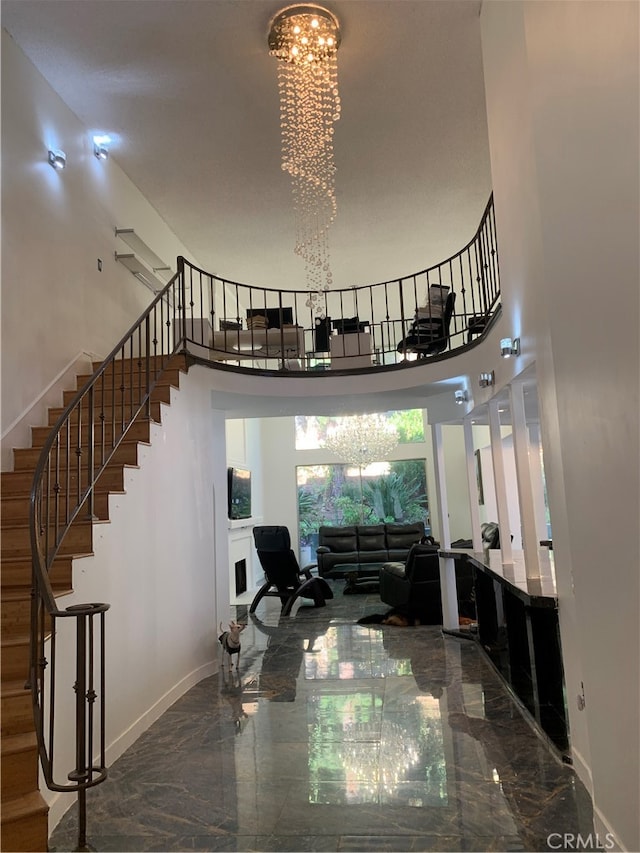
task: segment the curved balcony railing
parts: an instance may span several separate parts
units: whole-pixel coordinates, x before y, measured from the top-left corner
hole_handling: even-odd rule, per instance
[[[310,377],[328,368],[348,371],[403,369],[413,360],[445,357],[470,344],[473,338],[487,329],[498,308],[500,295],[497,244],[493,206],[491,198],[475,236],[462,250],[444,262],[407,277],[371,285],[327,292],[324,296],[325,317],[312,314],[306,291],[274,290],[235,283],[210,274],[179,258],[177,273],[68,404],[53,427],[37,463],[30,499],[30,538],[33,567],[30,670],[29,676],[40,759],[47,787],[57,791],[76,791],[79,798],[79,850],[86,846],[86,790],[106,779],[105,746],[105,616],[109,604],[91,603],[58,609],[51,575],[59,558],[91,550],[84,537],[93,523],[96,497],[108,487],[109,472],[122,463],[124,443],[135,443],[134,425],[152,420],[162,398],[162,378],[180,362],[201,362],[220,369],[306,371]],[[76,661],[75,695],[76,741],[74,766],[60,771],[54,760],[60,692],[56,676],[59,659]],[[435,297],[446,294],[444,317]],[[59,630],[68,620],[75,620],[75,631]]]
[[[475,236],[465,247],[447,260],[412,275],[369,285],[332,290],[322,294],[323,316],[315,314],[309,304],[308,290],[279,290],[242,284],[208,273],[179,258],[179,271],[184,277],[186,292],[185,308],[179,333],[186,350],[198,361],[215,362],[243,369],[309,371],[406,367],[408,361],[439,357],[466,345],[485,330],[497,310],[500,294],[497,246],[493,205],[490,198]]]

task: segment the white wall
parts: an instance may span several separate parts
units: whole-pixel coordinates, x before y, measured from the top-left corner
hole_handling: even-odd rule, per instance
[[[228,588],[220,589],[216,574],[214,523],[214,507],[220,500],[213,487],[220,478],[219,447],[224,437],[211,404],[208,370],[193,370],[181,376],[180,391],[172,391],[172,405],[162,407],[162,425],[153,425],[151,446],[140,446],[139,469],[126,470],[126,494],[110,497],[110,523],[94,524],[94,556],[73,561],[74,593],[61,601],[61,606],[102,600],[112,605],[106,615],[107,717],[107,762],[110,766],[156,718],[196,682],[218,669],[217,623],[228,616]],[[55,719],[69,726],[62,732],[56,759],[59,773],[74,766],[74,694],[70,688]],[[63,686],[73,684],[72,657],[64,653],[65,628],[58,642],[58,699],[63,702]],[[51,829],[74,800],[74,796],[45,793],[54,802],[50,815]]]
[[[2,35],[3,92],[2,153],[3,250],[2,261],[2,399],[3,469],[10,467],[12,446],[30,445],[29,424],[46,424],[46,406],[61,404],[61,387],[74,388],[74,367],[109,352],[150,301],[153,295],[114,259],[117,227],[132,227],[162,257],[175,266],[175,256],[187,252],[112,159],[100,163],[93,155],[89,133],[51,89],[4,31]],[[140,448],[140,468],[126,474],[126,495],[111,496],[110,523],[94,526],[94,557],[74,561],[74,591],[61,604],[103,600],[112,604],[107,616],[107,737],[109,765],[173,700],[217,666],[217,623],[229,615],[229,590],[226,572],[216,578],[216,566],[228,562],[227,530],[220,536],[218,505],[226,506],[224,417],[214,410],[210,387],[211,371],[194,369],[182,379],[180,392],[172,392],[173,406],[163,408],[163,424],[152,428],[152,445]],[[72,731],[63,729],[58,768],[74,765]],[[47,147],[63,148],[67,155],[67,169],[57,174],[47,163]],[[49,824],[53,826],[73,798],[46,793],[53,801]],[[60,654],[59,696],[62,701],[62,685],[74,683],[72,674],[66,674],[67,656]],[[71,696],[56,717],[62,727],[75,716]],[[97,258],[103,260],[103,272],[97,270]]]
[[[256,552],[253,537],[253,526],[263,523],[263,504],[270,499],[270,491],[265,499],[264,490],[263,461],[261,451],[261,419],[230,419],[226,419],[227,465],[247,468],[251,471],[252,503],[252,517],[247,519],[227,521],[229,544],[229,580],[232,603],[238,603],[243,600],[241,595],[236,595],[235,572],[235,562],[245,559],[246,564],[247,586],[248,592],[260,585],[263,579],[263,575]],[[225,518],[228,511],[225,506]]]
[[[621,849],[640,850],[638,756],[640,752],[638,604],[639,600],[638,487],[638,230],[638,11],[636,2],[484,2],[481,18],[489,129],[505,321],[521,337],[523,350],[535,353],[542,433],[560,601],[560,618],[573,753],[580,776],[592,785],[598,830],[613,832]],[[581,713],[575,701],[583,681],[587,706]]]
[[[30,446],[30,425],[45,423],[46,405],[61,405],[60,389],[74,387],[58,376],[77,361],[87,365],[92,355],[106,356],[152,299],[152,293],[114,258],[115,251],[130,251],[114,233],[116,227],[134,228],[144,241],[175,269],[176,256],[186,250],[118,166],[114,155],[106,161],[97,161],[88,131],[51,88],[4,30],[2,34],[2,205],[2,470],[12,467],[12,446]],[[57,173],[47,162],[47,148],[60,148],[67,153],[67,168]],[[33,408],[34,401],[53,383],[49,394]],[[97,259],[102,259],[102,273],[97,269]]]

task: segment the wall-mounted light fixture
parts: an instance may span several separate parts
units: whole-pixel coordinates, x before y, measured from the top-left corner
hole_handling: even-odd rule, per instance
[[[518,356],[520,353],[520,338],[511,339],[513,338],[504,338],[500,340],[500,347],[501,357],[508,358],[512,356]]]
[[[65,168],[66,164],[66,154],[61,150],[48,150],[48,161],[51,166],[55,169],[59,171]]]
[[[468,392],[465,388],[464,390],[455,390],[455,403],[461,405],[469,401],[469,397]]]
[[[479,375],[479,387],[487,387],[495,385],[495,371],[490,372],[484,372]]]
[[[107,135],[95,135],[93,139],[94,148],[93,149],[95,157],[100,160],[107,160],[109,152],[108,146],[112,139]]]

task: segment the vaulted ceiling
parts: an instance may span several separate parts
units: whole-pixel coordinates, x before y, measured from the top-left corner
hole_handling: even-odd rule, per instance
[[[297,287],[303,283],[302,261],[293,254],[294,232],[290,185],[280,166],[280,136],[276,62],[267,51],[268,22],[283,4],[272,0],[2,0],[2,25],[90,132],[108,132],[114,139],[110,154],[169,225],[195,259],[207,269],[237,281],[273,287]],[[334,131],[338,214],[331,232],[330,249],[335,285],[341,287],[380,281],[414,272],[447,257],[472,238],[491,190],[480,39],[480,0],[337,0],[327,5],[341,21],[342,41],[337,63],[343,114]]]

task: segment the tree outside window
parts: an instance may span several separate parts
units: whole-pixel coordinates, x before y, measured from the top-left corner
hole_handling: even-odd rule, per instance
[[[310,549],[311,555],[316,550],[318,528],[323,525],[335,526],[364,524],[424,522],[428,529],[428,501],[426,491],[426,475],[424,458],[375,463],[363,469],[344,464],[333,464],[297,467],[298,506],[300,547]]]

